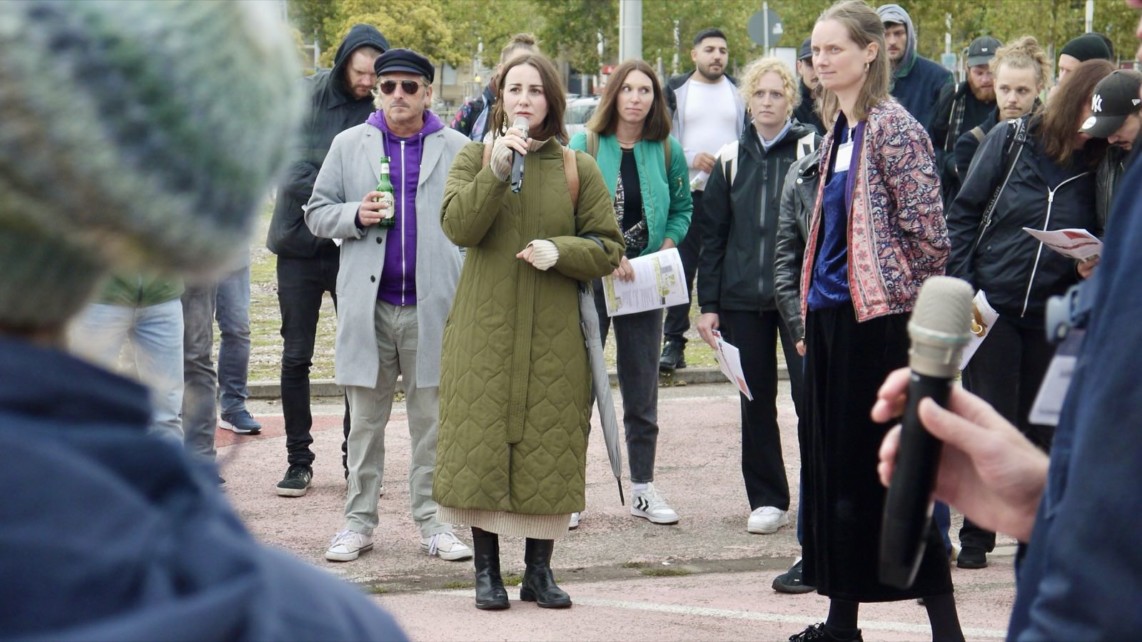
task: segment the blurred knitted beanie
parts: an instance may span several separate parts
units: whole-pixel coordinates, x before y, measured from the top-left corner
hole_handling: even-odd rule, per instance
[[[295,47],[270,3],[109,0],[7,0],[0,7],[0,326],[21,329],[60,327],[83,305],[108,269],[152,269],[203,273],[221,268],[247,243],[254,215],[292,142],[303,110]]]

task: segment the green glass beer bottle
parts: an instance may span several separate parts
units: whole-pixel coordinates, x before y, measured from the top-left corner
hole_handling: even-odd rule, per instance
[[[383,198],[387,198],[391,205],[389,210],[390,214],[387,218],[381,218],[376,225],[383,228],[388,228],[394,226],[396,221],[394,192],[390,177],[390,169],[389,158],[383,155],[380,160],[381,166],[380,178],[377,186],[376,191],[384,193],[386,196],[378,198],[378,202]]]

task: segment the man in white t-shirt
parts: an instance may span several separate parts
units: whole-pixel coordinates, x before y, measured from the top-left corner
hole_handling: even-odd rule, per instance
[[[715,164],[716,153],[724,144],[739,139],[745,123],[745,107],[733,79],[725,74],[728,57],[728,43],[722,31],[712,28],[700,31],[694,38],[691,56],[696,70],[673,78],[667,83],[666,96],[672,115],[672,133],[682,144],[689,167],[694,210],[689,231],[679,248],[688,291],[692,289],[700,254],[702,229],[705,219],[701,198],[706,182]],[[664,342],[660,365],[660,370],[669,371],[686,367],[684,353],[686,341],[685,334],[690,326],[688,303],[668,308],[664,326]]]

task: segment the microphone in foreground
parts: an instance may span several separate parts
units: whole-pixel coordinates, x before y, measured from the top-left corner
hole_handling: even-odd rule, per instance
[[[952,277],[936,276],[928,279],[923,285],[908,325],[910,339],[909,364],[912,371],[894,471],[887,493],[883,517],[880,547],[879,578],[882,583],[901,589],[908,589],[913,583],[925,552],[933,508],[932,496],[942,443],[926,431],[918,417],[918,404],[927,396],[945,407],[959,365],[963,348],[969,342],[973,289],[967,282]]]
[[[513,193],[517,193],[521,190],[524,172],[524,157],[518,152],[513,150],[513,159],[512,163],[510,188]],[[513,121],[513,128],[520,130],[523,138],[527,139],[529,132],[529,124],[526,117],[520,116]]]

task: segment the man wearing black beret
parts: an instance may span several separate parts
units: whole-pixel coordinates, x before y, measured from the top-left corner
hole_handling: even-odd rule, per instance
[[[435,68],[427,58],[409,49],[390,49],[376,59],[375,110],[364,123],[337,135],[322,166],[306,210],[305,222],[316,237],[341,240],[335,379],[346,391],[352,413],[348,448],[348,485],[344,524],[324,555],[329,561],[351,561],[372,548],[372,534],[378,523],[377,505],[384,464],[384,433],[400,373],[406,398],[412,454],[409,476],[413,520],[418,528],[423,552],[447,560],[471,559],[473,551],[453,535],[450,525],[438,522],[432,492],[438,425],[440,361],[444,327],[461,269],[461,254],[440,230],[440,214],[445,182],[455,155],[469,140],[430,112]],[[386,162],[393,188],[392,195],[375,190]]]

